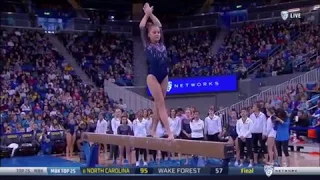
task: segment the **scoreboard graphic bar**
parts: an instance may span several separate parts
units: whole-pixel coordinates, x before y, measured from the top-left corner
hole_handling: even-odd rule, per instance
[[[216,167],[211,168],[189,167],[170,167],[148,168],[144,167],[138,168],[99,167],[95,168],[79,167],[0,167],[0,175],[28,176],[133,176],[137,175],[156,176],[175,176],[173,175],[180,176],[186,175],[187,176],[194,176],[227,175],[231,176],[234,175],[266,175],[263,167],[256,168],[246,168],[232,167],[228,168]],[[320,167],[274,167],[271,174],[272,176],[279,175],[320,175]],[[269,174],[270,177],[270,171]]]
[[[0,167],[0,175],[15,175],[24,176],[31,175],[29,176],[39,175],[39,176],[43,175],[48,175],[47,170],[49,169],[45,167]]]

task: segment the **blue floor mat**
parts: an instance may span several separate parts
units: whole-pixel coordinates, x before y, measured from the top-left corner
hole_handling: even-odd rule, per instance
[[[5,159],[1,159],[1,166],[4,167],[76,167],[85,166],[85,164],[77,162],[71,161],[58,157],[56,157],[48,155],[40,155],[38,156],[16,157]]]

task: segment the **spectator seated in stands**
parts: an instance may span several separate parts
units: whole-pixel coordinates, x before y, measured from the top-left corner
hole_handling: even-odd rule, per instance
[[[299,110],[296,117],[295,118],[295,128],[292,129],[298,129],[295,131],[297,135],[298,140],[299,139],[301,135],[306,136],[307,136],[307,131],[311,124],[307,113],[305,111],[301,110]]]
[[[311,99],[315,99],[316,100],[318,96],[319,99],[320,93],[320,82],[316,82],[318,83],[308,83],[306,86],[306,87],[309,97],[311,97]]]
[[[301,111],[307,112],[309,108],[309,103],[307,101],[307,96],[301,96],[299,102],[298,101],[299,105],[297,107],[298,110]]]
[[[123,35],[120,36],[112,34],[104,33],[98,31],[93,34],[85,33],[77,35],[73,35],[63,33],[58,35],[58,36],[64,44],[73,55],[78,62],[81,66],[97,85],[97,86],[102,87],[105,78],[112,81],[116,84],[122,86],[132,86],[133,70],[132,62],[133,54],[133,43],[131,39]]]

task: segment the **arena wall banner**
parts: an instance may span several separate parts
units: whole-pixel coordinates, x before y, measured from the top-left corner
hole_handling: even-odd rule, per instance
[[[179,78],[169,78],[167,93],[168,96],[173,95],[182,95],[203,94],[215,93],[226,92],[234,92],[238,90],[238,83],[237,76],[235,75],[225,75],[223,76],[215,76],[201,77]],[[147,89],[148,94],[149,96],[151,95],[149,89]]]

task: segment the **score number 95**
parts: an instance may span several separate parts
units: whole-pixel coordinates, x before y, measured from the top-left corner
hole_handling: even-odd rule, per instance
[[[140,174],[148,174],[149,172],[148,168],[140,168]]]

